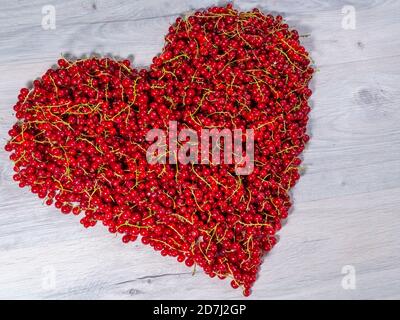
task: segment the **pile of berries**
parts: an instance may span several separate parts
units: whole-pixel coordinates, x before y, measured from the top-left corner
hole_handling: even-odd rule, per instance
[[[170,27],[162,53],[154,58],[149,70],[135,70],[127,60],[118,61],[108,58],[94,58],[72,61],[59,59],[58,68],[49,70],[39,79],[34,81],[32,89],[22,88],[14,108],[18,121],[9,132],[11,138],[5,147],[14,163],[15,179],[21,188],[27,186],[49,205],[53,204],[65,214],[81,215],[83,227],[90,227],[99,222],[108,228],[111,233],[120,233],[125,244],[139,238],[164,256],[174,257],[188,266],[199,265],[209,277],[231,278],[232,288],[241,287],[245,296],[249,295],[263,257],[276,243],[275,233],[281,228],[281,220],[286,218],[291,204],[288,191],[299,179],[300,154],[309,138],[306,129],[310,108],[307,101],[311,94],[308,84],[314,72],[307,51],[300,45],[298,32],[290,29],[280,16],[265,15],[256,9],[250,12],[238,12],[229,5],[197,12],[185,18],[180,18]],[[254,129],[254,171],[249,175],[236,175],[234,164],[150,164],[145,157],[150,143],[145,138],[148,131],[154,128],[167,129],[169,121],[176,121],[179,127],[199,131],[203,128]]]

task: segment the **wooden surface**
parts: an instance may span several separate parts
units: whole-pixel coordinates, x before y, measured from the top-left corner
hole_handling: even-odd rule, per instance
[[[318,1],[247,0],[235,2],[235,6],[244,10],[257,6],[267,12],[280,13],[303,34],[311,34],[303,40],[319,69],[313,81],[312,111],[310,125],[312,139],[304,153],[305,173],[293,191],[294,207],[280,234],[280,242],[265,259],[251,298],[258,299],[296,298],[349,299],[400,298],[400,36],[400,2],[396,0]],[[210,279],[199,271],[193,277],[191,270],[169,258],[165,258],[138,243],[127,246],[101,226],[85,231],[76,217],[62,215],[56,209],[47,207],[26,189],[21,190],[12,180],[12,167],[3,149],[8,130],[14,121],[12,108],[19,89],[53,65],[62,52],[78,56],[94,53],[125,57],[132,54],[136,65],[145,66],[160,51],[168,26],[177,16],[194,9],[211,5],[215,1],[151,0],[125,1],[95,0],[54,1],[1,0],[0,27],[0,298],[69,299],[105,299],[208,298],[235,299],[242,298],[241,292],[230,289],[228,281]],[[56,30],[42,30],[42,5],[53,4],[56,9]],[[349,4],[356,8],[356,30],[342,29],[342,7]],[[342,288],[342,269],[349,265],[355,270],[356,289]]]

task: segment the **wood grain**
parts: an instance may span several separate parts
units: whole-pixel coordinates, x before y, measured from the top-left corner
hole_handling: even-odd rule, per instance
[[[294,207],[280,234],[280,241],[274,250],[266,256],[259,278],[254,287],[253,299],[313,299],[389,299],[400,298],[400,128],[400,18],[400,2],[387,0],[349,1],[250,0],[234,2],[236,7],[246,10],[256,6],[266,12],[280,13],[303,34],[310,34],[304,41],[319,70],[314,79],[310,128],[312,139],[304,153],[304,175],[293,191]],[[230,289],[228,281],[212,280],[199,271],[193,276],[191,270],[177,263],[171,258],[164,258],[138,243],[125,246],[102,226],[84,231],[76,218],[59,214],[56,209],[46,207],[26,190],[20,190],[12,180],[12,168],[2,147],[0,153],[0,298],[67,299],[219,299],[242,299],[241,292]],[[0,15],[0,140],[4,146],[8,130],[14,121],[12,108],[20,88],[49,68],[62,53],[79,56],[97,53],[123,57],[133,55],[135,65],[146,66],[161,49],[168,26],[176,17],[194,9],[208,7],[216,1],[147,0],[129,1],[94,0],[50,1],[22,1],[3,0]],[[53,4],[57,10],[56,30],[41,29],[42,5]],[[355,30],[344,30],[341,25],[342,15],[341,10],[344,5],[353,5],[356,10],[357,25]],[[341,286],[342,268],[347,265],[355,266],[356,274],[356,290],[346,290]]]

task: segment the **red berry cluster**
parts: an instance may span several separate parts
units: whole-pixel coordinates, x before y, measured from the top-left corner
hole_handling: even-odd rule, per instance
[[[9,132],[11,139],[5,147],[14,163],[15,179],[21,187],[27,186],[49,205],[53,204],[64,213],[83,214],[81,222],[85,227],[93,226],[99,221],[113,233],[121,233],[123,242],[135,241],[140,234],[142,243],[150,245],[164,256],[171,256],[188,266],[199,265],[209,277],[230,278],[233,289],[242,286],[244,295],[249,295],[264,253],[277,243],[274,235],[281,227],[281,220],[286,218],[291,205],[288,191],[299,178],[299,156],[309,138],[306,132],[309,109],[307,101],[311,94],[308,84],[313,74],[308,53],[300,44],[298,32],[290,29],[280,16],[265,15],[256,9],[250,12],[238,12],[229,5],[197,12],[186,18],[180,18],[170,27],[162,53],[154,58],[149,70],[134,70],[128,61],[93,58],[75,61],[59,60],[57,69],[50,69],[39,79],[34,81],[32,90],[23,88],[14,107],[18,121]],[[255,137],[254,171],[246,177],[235,174],[235,165],[223,164],[149,164],[146,160],[146,151],[150,143],[145,140],[146,133],[153,128],[167,129],[168,121],[178,121],[180,128],[188,127],[198,131],[203,128],[254,129]]]

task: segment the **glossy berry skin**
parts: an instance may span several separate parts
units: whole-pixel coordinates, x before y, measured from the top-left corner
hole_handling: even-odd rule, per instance
[[[48,205],[53,205],[64,214],[81,215],[81,224],[86,228],[101,223],[112,233],[121,234],[124,244],[140,239],[142,243],[151,246],[163,256],[170,256],[189,267],[200,266],[209,277],[230,278],[232,288],[241,287],[245,296],[249,295],[264,254],[276,244],[275,234],[281,227],[281,220],[287,218],[291,203],[288,192],[299,179],[300,155],[309,139],[306,130],[310,110],[308,100],[312,93],[308,86],[314,71],[308,54],[300,43],[297,31],[290,29],[280,16],[266,15],[256,9],[250,12],[238,12],[229,5],[225,7],[213,7],[176,21],[169,29],[162,53],[154,58],[149,70],[137,70],[131,67],[129,60],[116,61],[109,58],[92,58],[74,61],[59,59],[57,69],[50,69],[39,79],[34,81],[32,89],[22,88],[14,108],[18,121],[9,131],[10,141],[4,146],[14,164],[14,180],[22,187],[27,187]],[[150,144],[145,139],[148,130],[154,128],[167,129],[168,121],[178,121],[178,129],[191,128],[199,133],[203,128],[253,129],[255,133],[255,152],[254,171],[248,176],[237,176],[234,164],[191,165],[149,164],[146,159],[146,151]]]

